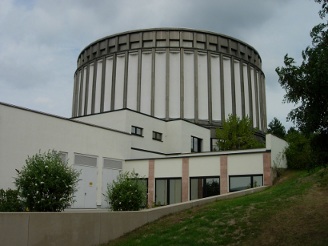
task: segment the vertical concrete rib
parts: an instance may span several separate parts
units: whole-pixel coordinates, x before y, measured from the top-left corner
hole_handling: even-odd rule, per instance
[[[129,58],[129,54],[127,50],[125,53],[125,56],[124,78],[123,97],[123,108],[126,108],[127,106],[127,96],[128,80],[128,70]]]
[[[236,101],[235,84],[235,70],[234,63],[234,59],[231,55],[230,59],[231,73],[231,88],[232,96],[231,94],[232,100],[232,114],[235,115],[236,115]]]
[[[106,70],[106,57],[103,57],[102,62],[102,68],[101,87],[102,85],[101,94],[101,99],[100,112],[103,112],[104,110],[105,91],[105,86],[106,80],[105,82]],[[108,40],[107,41],[108,43]]]
[[[212,80],[211,63],[211,53],[209,52],[207,52],[207,62],[208,86],[208,120],[211,125],[212,122],[212,92]],[[207,38],[208,40],[208,37]]]
[[[142,50],[139,49],[138,52],[138,70],[137,87],[137,111],[140,112],[141,96],[141,78],[142,74],[141,76],[142,66]],[[141,41],[140,41],[141,43],[143,42]]]
[[[169,48],[166,48],[166,75],[165,79],[166,83],[166,92],[165,99],[166,97],[165,104],[165,116],[167,121],[170,117],[170,113],[169,115],[170,110],[169,106],[170,94],[169,96],[170,90],[170,56],[170,52]],[[169,42],[167,38],[167,43]],[[167,37],[169,36],[167,33]]]
[[[100,100],[99,98],[97,99],[95,98],[96,94],[96,85],[97,73],[98,61],[96,60],[94,62],[93,81],[92,88],[92,93],[91,110],[91,114],[94,114],[95,108],[95,100]],[[98,42],[98,46],[99,47],[99,44]],[[98,48],[98,50],[100,49]]]
[[[184,50],[185,49],[181,48],[180,55],[180,118],[183,119],[184,117]]]
[[[111,110],[114,110],[115,106],[115,94],[116,78],[116,68],[117,58],[117,54],[113,54],[113,59],[112,76],[112,83],[111,87],[112,85],[111,94]]]
[[[198,89],[198,52],[196,49],[194,52],[194,96],[195,100],[194,109],[194,119],[197,124],[198,122]],[[195,39],[195,36],[194,37]]]
[[[225,120],[225,102],[224,85],[224,71],[223,60],[223,56],[221,53],[220,58],[220,78],[221,100],[221,122],[224,122]]]

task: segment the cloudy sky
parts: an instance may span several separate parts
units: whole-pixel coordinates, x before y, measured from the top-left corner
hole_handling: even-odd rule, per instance
[[[266,76],[266,83],[268,122],[275,116],[288,128],[293,124],[286,121],[286,117],[293,105],[282,104],[284,92],[278,82],[278,78],[275,72],[275,67],[283,65],[283,57],[287,53],[299,62],[301,61],[301,51],[311,44],[309,33],[312,27],[322,21],[318,16],[320,5],[311,0],[0,0],[0,102],[12,104],[65,117],[70,117],[71,113],[73,82],[73,77],[76,67],[76,60],[81,50],[90,43],[102,37],[120,32],[136,29],[158,27],[182,27],[206,30],[225,34],[239,39],[251,45],[258,51],[262,58],[264,72]]]

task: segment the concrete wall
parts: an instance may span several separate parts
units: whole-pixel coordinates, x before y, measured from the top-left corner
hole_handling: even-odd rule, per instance
[[[143,129],[142,137],[140,136],[131,136],[131,147],[135,148],[140,150],[132,150],[130,156],[126,156],[126,158],[153,158],[160,157],[160,154],[145,152],[150,151],[166,154],[179,153],[191,153],[191,146],[190,142],[191,136],[197,137],[203,139],[202,144],[202,152],[210,151],[210,131],[206,128],[181,120],[166,121],[149,116],[130,110],[119,110],[113,112],[76,118],[74,120],[93,124],[109,128],[113,128],[127,133],[131,133],[131,126],[136,126]],[[162,134],[162,141],[157,141],[152,139],[153,130]]]
[[[0,104],[0,134],[1,138],[0,145],[0,188],[6,189],[15,187],[13,183],[16,173],[15,169],[20,170],[24,164],[28,156],[32,156],[40,151],[43,152],[53,149],[68,153],[68,161],[69,165],[73,165],[74,161],[74,155],[77,153],[97,157],[97,201],[100,202],[102,197],[102,174],[103,158],[112,158],[120,160],[124,160],[131,150],[131,146],[130,135],[119,132],[72,121],[65,119],[3,104]]]
[[[207,177],[220,176],[220,194],[224,194],[229,192],[229,176],[234,175],[263,175],[263,184],[272,185],[271,168],[271,159],[266,157],[271,154],[265,150],[267,149],[255,149],[251,150],[236,151],[222,152],[218,152],[200,153],[172,156],[164,158],[158,158],[138,160],[126,160],[123,165],[123,170],[130,171],[134,171],[148,179],[148,203],[150,207],[155,201],[155,178],[181,178],[184,185],[182,187],[182,201],[188,201],[190,198],[190,177]]]
[[[0,213],[0,244],[8,246],[19,246],[58,245],[62,246],[71,245],[87,246],[92,245],[98,245],[117,238],[141,226],[154,221],[166,215],[178,212],[183,210],[202,205],[218,200],[228,199],[262,191],[266,187],[260,187],[247,190],[188,202],[134,212],[109,212],[105,210],[96,211],[92,210],[82,212],[78,211],[55,213]]]
[[[266,137],[266,148],[269,150],[271,150],[271,165],[272,167],[283,168],[287,168],[287,161],[285,157],[284,150],[288,147],[288,143],[284,140],[277,137],[271,134],[267,134]]]

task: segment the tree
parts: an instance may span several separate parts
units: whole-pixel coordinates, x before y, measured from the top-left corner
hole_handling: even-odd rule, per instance
[[[294,122],[301,131],[306,134],[310,134],[316,132],[326,134],[328,133],[328,47],[328,31],[327,33],[328,23],[321,23],[313,28],[310,34],[312,41],[312,46],[307,47],[302,53],[303,60],[300,66],[295,65],[295,60],[286,54],[284,58],[284,63],[285,67],[277,68],[275,69],[279,77],[279,82],[286,91],[286,95],[284,97],[284,101],[293,103],[299,105],[288,114],[288,119]],[[317,0],[315,1],[322,4],[322,9],[319,13],[322,19],[325,17],[328,11],[327,0]]]
[[[275,116],[272,121],[269,123],[267,132],[276,136],[283,139],[285,138],[286,132],[285,128],[279,120],[278,120]]]
[[[146,206],[146,202],[147,194],[146,187],[139,175],[133,171],[134,172],[121,172],[118,177],[116,181],[113,181],[113,183],[108,185],[107,190],[107,196],[109,204],[112,210],[117,211],[137,211]]]
[[[288,147],[285,150],[286,159],[287,159],[288,168],[293,169],[307,169],[311,168],[313,164],[312,160],[312,151],[309,138],[300,132],[295,130],[291,130],[286,136],[286,139],[288,143]]]
[[[67,162],[63,162],[59,153],[53,150],[46,153],[39,153],[27,158],[26,164],[21,171],[17,171],[18,175],[15,179],[15,183],[26,209],[30,211],[56,212],[64,210],[67,207],[73,202],[73,195],[76,190],[79,174],[80,173],[67,165]]]
[[[255,132],[252,126],[251,120],[247,117],[241,119],[238,117],[233,115],[229,115],[228,119],[224,123],[223,121],[222,129],[217,129],[216,133],[218,140],[217,144],[220,150],[232,150],[247,149],[263,147],[263,144],[255,138]]]

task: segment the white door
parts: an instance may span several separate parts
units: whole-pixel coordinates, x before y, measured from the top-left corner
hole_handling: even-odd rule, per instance
[[[75,169],[81,172],[79,179],[80,179],[78,183],[77,190],[75,193],[75,201],[72,206],[72,208],[96,208],[97,206],[96,202],[97,200],[97,168],[95,167],[88,166],[74,165]]]
[[[102,171],[102,200],[101,207],[104,208],[108,208],[109,206],[107,198],[107,188],[108,184],[112,184],[114,180],[116,180],[120,170],[114,169],[104,168]]]

